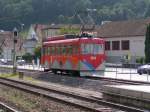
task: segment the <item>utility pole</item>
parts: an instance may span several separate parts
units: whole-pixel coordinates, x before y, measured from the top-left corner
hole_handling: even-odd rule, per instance
[[[16,48],[15,48],[17,41],[18,36],[18,32],[17,28],[14,28],[13,31],[13,74],[16,74],[16,68],[17,70],[16,61]]]
[[[23,53],[22,49],[23,43],[23,35],[21,38],[21,43],[20,48],[21,52],[20,50],[21,56],[21,61],[22,59]],[[23,31],[24,25],[25,24],[21,23],[21,31]]]

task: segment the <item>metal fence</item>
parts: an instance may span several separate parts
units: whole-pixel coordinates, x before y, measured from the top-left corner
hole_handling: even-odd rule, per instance
[[[144,81],[148,81],[149,83],[150,79],[150,74],[149,76],[148,72],[145,74],[140,75],[140,74],[137,73],[137,67],[141,65],[137,64],[128,64],[117,63],[113,64],[106,64],[105,75],[103,76],[108,77],[123,79],[131,80]]]

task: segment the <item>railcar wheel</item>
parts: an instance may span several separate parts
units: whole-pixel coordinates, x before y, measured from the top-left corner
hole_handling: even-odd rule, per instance
[[[140,73],[139,71],[139,75],[142,75],[141,71]]]
[[[70,73],[74,76],[80,76],[79,72],[77,71],[73,71]]]
[[[51,71],[55,74],[57,74],[57,70],[53,70]]]

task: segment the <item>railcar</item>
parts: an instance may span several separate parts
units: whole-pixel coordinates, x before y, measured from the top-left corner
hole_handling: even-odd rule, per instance
[[[99,38],[92,37],[87,35],[78,36],[68,35],[63,35],[65,36],[60,36],[48,38],[47,40],[43,41],[42,49],[41,64],[44,66],[45,70],[50,70],[55,73],[59,72],[63,72],[70,73],[75,75],[86,76],[99,76],[104,74],[105,64],[105,58],[106,58],[104,49],[104,45],[105,43],[103,39]]]

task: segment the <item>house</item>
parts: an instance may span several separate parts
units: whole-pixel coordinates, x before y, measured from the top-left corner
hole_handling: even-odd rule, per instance
[[[146,30],[147,25],[150,23],[150,18],[146,18],[148,19],[139,19],[135,20],[121,21],[107,22],[102,25],[101,26],[98,30],[98,36],[99,36],[104,39],[105,39],[106,42],[105,47],[107,58],[107,62],[115,62],[120,63],[122,60],[127,59],[131,63],[135,63],[137,58],[140,58],[145,56],[144,50],[145,48],[145,43],[144,45],[145,40]]]
[[[29,53],[33,55],[34,51],[34,47],[35,49],[37,42],[38,44],[38,38],[33,27],[31,26],[29,30],[28,35],[24,42],[23,47],[25,49],[25,53]]]
[[[36,24],[34,24],[30,26],[28,34],[23,44],[23,48],[25,49],[25,53],[31,53],[29,54],[34,55],[34,50],[36,47],[41,45],[42,43],[42,32],[41,34],[42,29],[46,27],[46,25]]]
[[[13,47],[14,43],[13,38],[13,32],[9,31],[1,31],[0,34],[0,44],[1,54],[1,58],[5,59],[6,60],[12,60],[13,56]],[[15,43],[16,51],[16,56],[17,56],[21,55],[21,51],[22,39],[18,37],[16,45]]]

